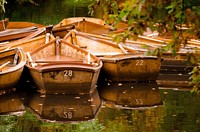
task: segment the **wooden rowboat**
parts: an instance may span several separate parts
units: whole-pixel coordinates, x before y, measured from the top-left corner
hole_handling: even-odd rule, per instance
[[[25,53],[28,52],[30,52],[39,47],[42,45],[43,45],[55,39],[55,38],[52,34],[48,33],[46,33],[46,28],[40,28],[39,30],[26,37],[15,41],[10,42],[3,44],[5,45],[0,47],[0,51],[2,51],[13,48],[18,48],[18,47],[22,48]],[[23,70],[23,71],[22,75],[20,79],[19,86],[24,86],[24,83],[28,82],[26,81],[31,81],[30,78],[31,78],[28,71],[27,67],[26,66]]]
[[[31,76],[36,86],[40,92],[49,93],[67,93],[71,94],[84,93],[89,93],[96,84],[97,82],[101,67],[102,67],[102,63],[100,59],[84,50],[65,41],[58,38],[42,46],[27,54],[29,59],[26,65],[28,67]]]
[[[18,48],[14,48],[12,49],[11,49],[3,51],[0,52],[0,90],[6,90],[10,89],[15,88],[15,87],[20,79],[22,72],[24,68],[24,66],[26,62],[26,57],[22,49]]]
[[[23,49],[24,52],[30,52],[34,50],[35,48],[39,47],[44,44],[48,43],[50,41],[54,40],[55,38],[52,34],[48,33],[46,33],[46,28],[40,28],[39,30],[35,32],[24,38],[14,41],[8,42],[1,45],[3,46],[0,46],[0,51],[6,50],[6,49],[19,47]]]
[[[19,39],[25,37],[38,30],[38,28],[36,27],[27,27],[29,28],[17,29],[8,29],[4,31],[1,31],[0,34],[0,42],[6,41],[10,41]]]
[[[35,27],[40,28],[45,27],[45,25],[31,22],[21,21],[10,21],[7,27],[7,29],[19,29],[31,27]]]
[[[11,41],[23,38],[39,30],[39,28],[46,27],[44,26],[43,25],[29,22],[9,22],[8,26],[7,26],[6,30],[0,32],[0,42]]]
[[[172,61],[179,60],[183,60],[187,61],[188,57],[193,54],[194,55],[196,55],[198,60],[200,60],[200,49],[198,46],[198,42],[195,43],[197,44],[192,46],[190,45],[186,47],[181,48],[179,52],[173,53],[171,50],[167,49],[169,50],[162,49],[163,48],[167,46],[167,43],[164,41],[159,40],[157,39],[141,36],[139,36],[139,38],[137,41],[133,40],[127,40],[124,42],[119,43],[124,47],[125,47],[131,50],[137,50],[135,51],[146,53],[154,51],[152,50],[156,50],[160,47],[162,51],[161,52],[163,60],[162,62],[172,60]],[[109,42],[113,42],[114,38],[113,37],[98,35],[88,33],[84,33],[87,35],[96,39],[105,40]]]
[[[138,38],[136,41],[132,40],[127,40],[121,44],[123,45],[121,46],[126,46],[127,48],[129,47],[138,51],[138,52],[155,53],[154,50],[156,51],[159,48],[161,48],[160,52],[163,59],[162,64],[161,62],[160,72],[157,80],[158,80],[160,86],[189,86],[190,78],[191,74],[189,74],[196,65],[196,64],[193,63],[196,62],[196,63],[200,61],[200,41],[192,39],[190,40],[186,46],[181,46],[179,51],[175,53],[173,52],[169,49],[165,48],[169,42],[169,37],[165,38],[160,37],[162,36],[156,36],[159,34],[155,32],[151,34],[150,35],[147,31],[144,36],[138,36]],[[105,36],[92,34],[87,33],[88,36],[94,37],[97,39],[102,39],[108,41],[113,41],[112,37]]]
[[[160,72],[157,81],[159,86],[172,87],[190,87],[191,89],[191,85],[189,85],[190,81],[191,73],[194,67],[196,67],[200,61],[200,43],[197,42],[199,41],[188,41],[188,45],[187,43],[184,47],[182,43],[181,46],[178,52],[177,51],[175,55],[172,51],[163,51],[162,56],[163,56],[163,60],[161,64]],[[136,41],[143,43],[149,43],[152,45],[162,45],[166,46],[169,42],[169,38],[164,38],[160,36],[158,36],[152,37],[151,35],[148,35],[144,36],[139,36],[138,40]]]
[[[97,115],[101,107],[101,101],[97,91],[96,88],[93,92],[86,94],[67,94],[69,95],[61,94],[47,94],[45,95],[38,93],[31,94],[28,101],[27,102],[28,109],[39,119],[43,121],[51,122],[72,123],[78,122],[87,121],[94,119]]]
[[[70,32],[63,38],[63,39],[72,44],[84,48],[92,54],[93,54],[100,58],[103,62],[103,66],[102,70],[105,75],[105,79],[112,81],[145,81],[156,80],[159,72],[161,63],[161,59],[159,57],[155,56],[149,56],[142,54],[144,53],[139,53],[135,50],[132,50],[121,45],[106,41],[105,41],[98,39],[93,38],[81,32],[78,32],[74,30]]]
[[[162,46],[166,46],[171,40],[171,37],[170,39],[162,38],[161,36],[155,37],[154,38],[149,36],[138,36],[138,37],[137,41],[139,42],[148,43],[152,45]],[[187,44],[181,44],[180,48],[178,49],[179,51],[178,50],[179,54],[181,52],[183,53],[188,51],[193,52],[197,51],[200,52],[200,41],[191,39],[191,40],[188,41]]]
[[[6,30],[9,22],[9,20],[10,19],[6,18],[5,19],[0,21],[0,31],[2,31]]]
[[[84,32],[95,34],[108,34],[111,30],[112,32],[113,28],[107,24],[102,19],[86,17],[75,17],[71,18],[66,18],[64,19],[59,23],[53,27],[52,31],[55,36],[59,36],[63,38],[69,31],[69,30],[74,28],[79,31]]]

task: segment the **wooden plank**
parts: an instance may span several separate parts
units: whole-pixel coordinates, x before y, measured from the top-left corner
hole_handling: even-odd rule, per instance
[[[11,62],[9,61],[7,61],[7,62],[1,65],[0,67],[0,71]]]
[[[54,64],[59,63],[83,63],[83,61],[69,61],[65,60],[67,61],[61,60],[36,60],[33,62],[38,63],[56,63]]]

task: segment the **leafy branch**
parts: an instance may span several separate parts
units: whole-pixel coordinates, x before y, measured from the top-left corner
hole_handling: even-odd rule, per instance
[[[195,1],[178,0],[129,0],[93,0],[94,2],[90,6],[90,10],[95,10],[94,6],[95,7],[100,7],[102,12],[100,17],[108,22],[106,23],[113,25],[117,29],[119,24],[122,22],[127,24],[127,28],[125,29],[123,33],[118,34],[118,38],[114,39],[118,41],[123,41],[132,38],[137,39],[138,35],[142,35],[149,27],[153,31],[157,31],[160,36],[171,36],[171,41],[169,42],[167,47],[174,53],[178,51],[183,47],[187,45],[189,39],[200,39],[200,15],[199,0]],[[191,79],[192,79],[191,84],[194,85],[194,89],[200,90],[200,86],[199,85],[200,81],[199,66],[193,69]],[[199,60],[192,57],[187,58],[194,63],[199,64]],[[97,13],[93,15],[98,15]]]

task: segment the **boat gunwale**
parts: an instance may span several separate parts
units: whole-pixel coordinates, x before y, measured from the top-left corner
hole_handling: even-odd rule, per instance
[[[34,26],[31,27],[19,29],[8,29],[0,32],[0,37],[5,37],[5,35],[10,36],[14,35],[18,35],[19,32],[20,34],[24,33],[36,31],[38,30],[38,28]]]
[[[140,53],[134,52],[132,52],[132,50],[128,48],[125,47],[125,49],[131,51],[126,54],[122,52],[121,54],[111,55],[103,55],[103,52],[101,56],[100,54],[99,57],[102,56],[106,58],[109,57],[109,58],[113,59],[117,59],[115,60],[119,59],[120,60],[124,58],[124,59],[133,58],[131,57],[137,58],[135,57],[146,58],[153,58],[158,59],[159,57],[151,55],[145,55]],[[76,32],[74,33],[81,36],[82,37],[86,37],[84,38],[90,39],[94,41],[101,42],[99,43],[104,43],[114,47],[119,48],[118,45],[111,42],[106,41],[98,39],[99,38],[90,37],[92,36],[85,35],[85,33],[76,31],[77,30],[72,30],[67,34],[66,35],[63,39],[64,40],[71,36],[73,31],[74,32]],[[127,57],[120,58],[120,56],[125,56],[123,55],[127,55]],[[112,57],[118,57],[119,55],[119,58],[111,58]],[[97,54],[96,56],[98,56]],[[95,53],[94,54],[95,56]]]
[[[89,53],[89,52],[74,45],[69,43],[62,39],[54,38],[56,39],[54,39],[46,44],[41,46],[40,47],[36,49],[31,52],[30,51],[30,55],[34,54],[35,53],[48,46],[51,44],[56,42],[56,40],[58,40],[62,43],[66,44],[71,47],[77,49],[75,50],[80,51],[86,54]],[[92,54],[89,55],[93,58],[94,58],[94,62],[97,62],[99,64],[100,63],[100,59]]]
[[[93,58],[95,63],[97,63],[97,65],[95,64],[89,64],[85,63],[82,61],[81,63],[73,62],[62,61],[60,62],[49,62],[45,64],[45,62],[38,62],[38,64],[36,60],[33,60],[33,64],[34,63],[38,66],[34,67],[33,67],[28,64],[26,66],[31,70],[40,71],[38,72],[48,71],[53,70],[51,69],[57,70],[70,67],[75,68],[84,69],[88,69],[88,70],[96,72],[101,68],[103,64],[101,60],[97,57],[92,54],[89,55]],[[86,54],[88,53],[90,53],[85,50],[77,47],[77,46],[71,44],[61,39],[57,38],[56,38],[45,44],[36,49],[31,52],[30,51],[30,55],[32,55],[36,53],[42,49],[54,43],[58,40],[62,43],[66,44],[71,47],[77,49],[75,50],[80,51]],[[44,63],[43,65],[39,65],[42,63]],[[81,65],[81,68],[80,67]]]
[[[21,45],[28,44],[28,43],[36,41],[42,39],[46,37],[46,35],[42,35],[44,34],[28,39],[23,38],[15,41],[9,42],[6,44],[5,45],[5,46],[0,47],[0,50],[3,50],[7,48],[11,48],[20,47]],[[55,38],[51,33],[50,37],[53,39]],[[52,41],[51,39],[50,41]]]
[[[131,60],[129,59],[134,60],[139,60],[137,59],[141,60],[142,59],[143,60],[148,59],[149,61],[149,59],[158,61],[158,58],[153,56],[139,56],[131,55],[133,56],[128,56],[120,57],[114,56],[107,58],[109,57],[100,57],[100,58],[103,62],[107,61],[105,62],[110,61],[108,62],[112,61],[115,62],[120,61]],[[114,57],[116,58],[113,58]]]
[[[68,38],[66,37],[70,37],[68,36],[72,35],[73,31],[75,34],[82,36],[80,37],[84,37],[88,39],[92,39],[91,40],[99,42],[104,43],[111,46],[118,48],[118,45],[107,41],[105,41],[98,39],[94,38],[90,36],[85,35],[83,32],[80,32],[76,30],[71,30],[68,34],[67,33],[63,39],[64,40]]]
[[[59,63],[54,64],[56,63],[50,63],[43,65],[39,65],[35,67],[32,67],[28,65],[27,66],[30,70],[34,71],[43,72],[55,70],[61,70],[69,68],[74,69],[80,69],[80,72],[83,68],[85,72],[86,70],[89,71],[98,72],[99,70],[102,66],[103,65],[101,61],[100,63],[101,63],[98,67],[94,67],[92,64],[80,63],[63,63],[57,64]]]
[[[22,68],[24,68],[24,67],[26,63],[26,57],[24,51],[20,48],[14,48],[10,49],[0,52],[0,54],[4,52],[8,52],[14,50],[16,50],[16,53],[18,49],[20,56],[20,62],[11,68],[7,70],[3,71],[5,70],[1,71],[0,70],[0,75],[8,74],[9,73],[14,72]]]
[[[54,26],[56,27],[54,28],[59,28],[66,27],[70,25],[78,24],[84,22],[88,22],[89,24],[93,24],[95,25],[104,27],[104,28],[109,30],[107,31],[113,31],[114,29],[113,27],[108,24],[105,24],[107,23],[103,20],[98,18],[86,17],[72,17],[68,18],[65,18],[60,22]],[[62,23],[65,23],[65,25],[62,25]],[[98,23],[95,22],[98,21]]]

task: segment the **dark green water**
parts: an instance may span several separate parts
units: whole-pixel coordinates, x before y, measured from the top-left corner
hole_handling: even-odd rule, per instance
[[[0,116],[0,131],[4,132],[8,131],[26,132],[32,131],[53,132],[116,132],[200,132],[200,95],[191,94],[189,90],[180,89],[174,88],[175,89],[169,88],[157,87],[155,83],[141,83],[111,84],[107,86],[100,87],[98,90],[100,96],[86,95],[57,95],[35,96],[34,93],[25,94],[18,91],[12,94],[5,95],[1,95],[0,98],[1,107],[0,111],[4,111],[4,108],[9,108],[13,110],[24,110],[25,113],[20,116],[10,115],[9,114]],[[94,106],[98,106],[98,97],[102,99],[102,104],[98,110],[94,112],[89,112]],[[43,109],[43,111],[40,115],[35,114]],[[20,100],[23,103],[15,103]],[[36,109],[30,109],[32,104],[32,106]],[[89,119],[90,113],[92,118]],[[45,118],[50,120],[42,120]],[[74,118],[75,120],[71,122]],[[21,107],[24,106],[24,109]]]
[[[61,116],[65,123],[61,122],[55,122],[55,119],[48,122],[41,120],[34,112],[34,110],[30,110],[29,106],[27,102],[30,98],[24,93],[18,92],[8,95],[0,96],[0,111],[2,111],[6,108],[12,108],[12,112],[16,109],[20,109],[25,112],[25,113],[20,116],[16,116],[8,114],[4,114],[0,116],[0,132],[35,132],[39,131],[46,132],[118,132],[200,132],[200,96],[191,94],[189,90],[173,88],[165,88],[159,87],[153,83],[152,85],[148,83],[144,83],[142,84],[114,84],[102,86],[98,90],[100,96],[99,97],[102,101],[102,106],[94,112],[92,114],[93,119],[87,120],[89,116],[84,116],[84,114],[88,112],[88,106],[94,106],[93,104],[86,105],[87,101],[71,103],[73,101],[69,99],[67,94],[66,97],[62,96],[54,97],[57,103],[54,103],[55,106],[62,115]],[[45,3],[41,4],[38,6],[10,6],[13,8],[7,8],[7,12],[1,17],[9,17],[11,21],[29,21],[48,25],[49,24],[56,24],[66,17],[83,16],[89,16],[87,7],[88,3],[84,2],[75,2],[75,0],[49,0]],[[66,123],[67,120],[72,119],[78,110],[80,116],[83,115],[79,120],[72,123]],[[39,106],[35,111],[39,111],[47,105],[35,99]],[[51,111],[50,113],[46,114],[46,118],[58,117],[60,116],[55,114],[55,111]],[[72,111],[75,113],[66,113],[66,107],[71,109],[73,103],[74,109],[77,105],[77,111]],[[50,101],[47,106],[49,106],[47,110],[42,113],[48,112],[49,109],[53,107],[53,103]],[[80,99],[93,100],[82,95]],[[44,98],[48,103],[48,98]],[[100,105],[96,102],[95,106]],[[79,95],[78,95],[73,98],[76,99]],[[20,102],[12,104],[16,101]],[[65,106],[61,104],[65,102]],[[59,107],[55,104],[60,104]],[[69,101],[64,101],[64,99],[68,100]],[[81,121],[82,118],[85,121]],[[27,88],[29,87],[21,86]]]
[[[11,20],[9,21],[29,21],[37,23],[39,23],[47,25],[51,24],[55,24],[59,23],[62,19],[69,17],[82,16],[89,16],[88,11],[88,4],[90,3],[83,0],[79,1],[75,0],[47,0],[46,2],[42,3],[41,2],[38,6],[30,5],[22,5],[24,6],[17,5],[13,2],[12,4],[10,3],[7,4],[6,8],[6,12],[2,17],[7,17]]]

